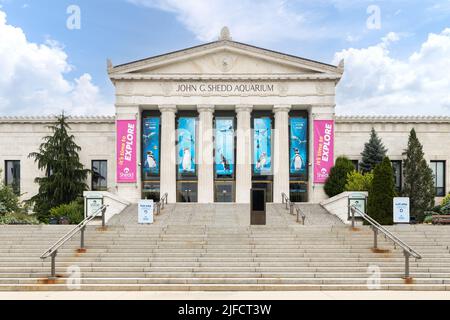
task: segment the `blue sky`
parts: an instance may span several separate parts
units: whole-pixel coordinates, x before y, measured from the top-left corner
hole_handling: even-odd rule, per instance
[[[113,113],[113,86],[106,75],[106,59],[111,58],[114,65],[215,40],[222,26],[229,25],[234,40],[329,63],[336,63],[341,57],[346,59],[346,74],[337,91],[338,113],[450,114],[450,97],[445,88],[450,88],[450,0],[436,1],[412,1],[318,0],[314,1],[294,0],[269,0],[265,1],[245,0],[70,0],[0,0],[1,9],[6,19],[0,26],[0,61],[3,54],[7,59],[0,66],[9,71],[8,76],[0,77],[0,112],[6,114],[27,114],[41,112],[56,112],[60,105],[77,113]],[[70,30],[65,26],[69,16],[66,12],[69,5],[77,5],[81,10],[81,30]],[[368,26],[367,21],[372,22],[373,7],[380,10],[380,19]],[[27,77],[23,86],[17,84],[22,77]],[[16,42],[18,29],[24,37]],[[427,109],[420,108],[425,103],[431,103]],[[36,105],[40,103],[44,105],[40,112]],[[434,69],[440,70],[437,75],[431,74]],[[31,75],[26,75],[25,70],[32,70]],[[18,59],[11,58],[17,52]]]

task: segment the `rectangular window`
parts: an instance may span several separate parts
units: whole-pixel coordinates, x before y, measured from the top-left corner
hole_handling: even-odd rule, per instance
[[[20,195],[20,161],[14,160],[6,160],[5,163],[5,185],[6,185],[12,188],[15,194]]]
[[[233,177],[235,168],[235,147],[234,143],[235,141],[234,118],[230,117],[217,117],[215,120],[215,138],[214,143],[215,147],[214,151],[215,155],[215,173],[217,178]]]
[[[445,196],[446,192],[445,187],[445,166],[446,162],[444,161],[431,161],[431,168],[433,172],[435,186],[436,194],[437,197],[441,197]]]
[[[197,123],[197,117],[179,117],[178,120],[177,132],[178,158],[178,174],[181,176],[196,176],[196,145]]]
[[[398,161],[391,161],[393,169],[394,176],[395,188],[398,193],[401,192],[402,188],[402,161],[400,160]]]
[[[92,161],[92,191],[107,191],[107,161],[105,160],[96,160]]]
[[[351,160],[352,163],[355,169],[355,170],[359,172],[359,160]]]

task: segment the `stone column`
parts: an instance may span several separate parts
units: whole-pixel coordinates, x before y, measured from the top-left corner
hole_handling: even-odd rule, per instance
[[[250,105],[236,105],[237,119],[237,147],[236,170],[236,203],[250,203],[250,191],[252,184],[252,173],[251,169],[252,155],[251,149],[252,145],[251,118],[251,112],[253,107]]]
[[[177,110],[176,105],[160,105],[159,108],[161,112],[161,142],[160,165],[161,169],[160,176],[160,188],[161,196],[167,192],[168,194],[168,200],[170,204],[176,202],[176,143],[176,136],[175,115]]]
[[[289,170],[290,166],[289,137],[289,112],[292,106],[288,105],[276,105],[273,110],[275,117],[274,147],[274,151],[272,155],[273,159],[274,186],[273,203],[282,203],[282,193],[289,195],[290,185],[289,187],[290,174]]]
[[[199,114],[198,147],[198,203],[214,203],[214,189],[213,146],[213,119],[214,105],[198,105],[197,107]]]

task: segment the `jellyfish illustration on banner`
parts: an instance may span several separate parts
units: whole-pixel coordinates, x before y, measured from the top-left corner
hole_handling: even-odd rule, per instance
[[[307,151],[307,118],[297,118],[293,117],[295,118],[290,118],[290,171],[291,175],[301,175],[307,173],[307,166],[308,162]]]
[[[215,164],[216,174],[219,176],[228,176],[234,174],[234,128],[233,119],[227,118],[217,118],[215,124],[216,124],[215,135]]]
[[[143,171],[152,175],[159,175],[159,163],[160,151],[159,142],[160,122],[160,118],[154,117],[150,118],[144,118],[142,138],[143,144],[143,153],[142,155]]]
[[[190,117],[183,117],[178,119],[178,169],[180,173],[185,174],[191,174],[195,173],[196,168],[195,163],[195,153],[196,131],[196,118]]]
[[[263,118],[254,118],[254,158],[253,173],[261,175],[270,175],[272,171],[271,150],[271,142],[272,126],[271,119],[267,117]]]

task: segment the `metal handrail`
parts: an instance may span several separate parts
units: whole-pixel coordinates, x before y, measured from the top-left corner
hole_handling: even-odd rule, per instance
[[[168,204],[168,193],[165,193],[161,198],[159,202],[157,203],[156,203],[155,207],[156,211],[156,215],[159,215],[162,209],[163,211],[164,207],[164,206]]]
[[[286,204],[286,210],[290,210],[290,214],[294,214],[294,209],[296,210],[297,222],[300,222],[300,216],[302,221],[301,221],[303,225],[305,224],[306,216],[300,207],[289,199],[285,193],[282,193],[282,203],[285,204]]]
[[[101,207],[90,216],[87,217],[81,222],[62,237],[43,253],[40,258],[44,260],[50,257],[52,258],[51,267],[51,279],[54,279],[56,277],[55,272],[55,260],[58,250],[66,243],[70,240],[77,234],[81,231],[80,248],[82,251],[84,248],[84,235],[85,229],[89,222],[90,222],[100,214],[98,213],[102,213],[102,227],[105,227],[106,223],[105,219],[105,215],[108,205],[104,205]]]
[[[377,240],[378,232],[384,233],[385,238],[389,238],[394,244],[395,247],[397,245],[402,248],[405,258],[405,278],[409,278],[409,257],[412,256],[417,259],[421,259],[423,257],[410,246],[403,241],[388,230],[371,217],[365,213],[361,211],[353,205],[354,206],[350,206],[352,225],[352,229],[355,228],[355,212],[359,214],[362,218],[370,224],[372,229],[374,233],[374,249],[378,249],[378,244]]]

